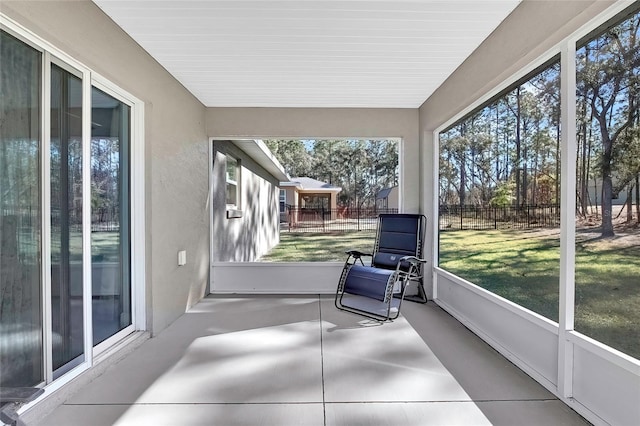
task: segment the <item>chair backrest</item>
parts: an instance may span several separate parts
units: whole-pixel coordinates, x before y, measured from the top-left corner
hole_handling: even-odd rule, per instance
[[[395,269],[398,263],[399,258],[406,256],[415,256],[420,258],[422,254],[422,248],[426,219],[425,215],[413,214],[379,214],[377,233],[372,266],[379,268],[390,269]]]

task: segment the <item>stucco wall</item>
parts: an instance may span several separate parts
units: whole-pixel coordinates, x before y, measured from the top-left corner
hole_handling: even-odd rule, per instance
[[[10,18],[99,74],[143,101],[145,106],[146,247],[146,294],[147,328],[155,333],[163,329],[203,296],[208,279],[209,251],[209,234],[207,202],[208,186],[208,148],[204,122],[205,107],[90,1],[1,1],[0,11]],[[186,250],[188,262],[184,267],[177,267],[177,250]]]
[[[238,262],[253,262],[266,253],[279,242],[279,181],[257,164],[245,153],[229,141],[218,140],[213,142],[212,187],[212,226],[213,236],[212,259],[215,262],[233,261]],[[227,218],[227,210],[225,200],[225,184],[226,158],[227,154],[239,159],[241,164],[240,201],[239,209],[243,212],[241,218]]]
[[[421,205],[420,176],[420,149],[418,137],[418,109],[380,109],[308,108],[208,108],[206,115],[207,134],[212,137],[240,137],[263,138],[271,137],[294,138],[338,138],[342,137],[361,138],[375,138],[394,137],[403,139],[403,146],[400,161],[401,168],[402,204],[405,212],[418,212]]]

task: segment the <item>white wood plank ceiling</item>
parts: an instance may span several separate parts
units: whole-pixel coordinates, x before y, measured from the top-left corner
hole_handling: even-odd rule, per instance
[[[332,107],[417,108],[463,62],[518,4],[521,0],[278,0],[92,0],[204,104],[211,107]]]

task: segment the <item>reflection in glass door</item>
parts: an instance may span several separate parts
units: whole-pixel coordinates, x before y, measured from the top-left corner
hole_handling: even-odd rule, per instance
[[[92,91],[91,177],[92,202],[91,236],[92,258],[92,277],[93,297],[92,301],[93,323],[93,344],[98,344],[123,329],[132,324],[131,298],[130,211],[129,195],[130,191],[130,107],[117,99],[94,87]]]
[[[0,296],[0,387],[32,386],[44,381],[43,354],[42,279],[41,271],[42,257],[41,150],[41,98],[42,58],[40,53],[5,32],[0,30]]]
[[[105,342],[94,353],[99,353],[124,333],[133,330],[131,263],[130,141],[132,107],[104,91],[107,87],[79,64],[60,60],[60,55],[45,49],[38,50],[39,42],[20,29],[3,22],[0,32],[0,387],[27,387],[48,384],[88,360],[87,348]],[[91,241],[91,262],[87,244]]]
[[[51,304],[52,326],[52,355],[54,378],[83,361],[84,343],[83,313],[82,236],[82,80],[53,64],[51,71],[51,138],[50,142],[51,186]]]

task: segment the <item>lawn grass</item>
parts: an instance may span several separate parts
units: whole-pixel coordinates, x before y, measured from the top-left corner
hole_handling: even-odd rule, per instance
[[[262,257],[260,261],[273,262],[329,262],[333,261],[344,262],[346,257],[345,250],[355,249],[366,252],[372,252],[375,240],[375,231],[354,231],[352,232],[328,233],[299,233],[281,232],[280,237],[280,243],[266,255]]]
[[[108,232],[91,232],[91,249],[93,262],[120,262],[120,233],[117,231],[112,231]],[[69,241],[70,262],[82,262],[82,232],[71,232]],[[59,262],[59,235],[53,234],[52,239],[53,252],[52,253],[52,261],[54,264]]]
[[[441,231],[440,238],[440,266],[445,269],[482,287],[555,321],[558,319],[559,275],[559,232],[519,231],[466,231]],[[640,239],[636,235],[635,244],[620,244],[615,240],[587,239],[582,237],[576,247],[576,296],[575,329],[580,332],[635,357],[640,358],[640,265]]]

